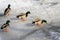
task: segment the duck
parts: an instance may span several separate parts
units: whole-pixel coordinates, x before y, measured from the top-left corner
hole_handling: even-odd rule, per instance
[[[22,20],[22,21],[26,21],[26,20],[28,16],[28,14],[31,14],[30,11],[25,12],[27,13],[20,13],[22,14],[15,16],[18,18]]]
[[[5,16],[9,16],[9,13],[11,10],[10,6],[12,5],[8,4],[8,7],[5,9],[4,14]]]
[[[38,26],[40,26],[44,23],[48,24],[47,21],[48,20],[42,19],[44,20],[39,19],[35,19],[37,20],[32,21],[32,24],[34,24]]]
[[[8,32],[8,28],[10,21],[11,20],[7,20],[6,23],[5,23],[1,26],[1,30],[4,32]]]

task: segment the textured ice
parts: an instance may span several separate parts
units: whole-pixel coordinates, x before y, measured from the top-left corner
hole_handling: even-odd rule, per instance
[[[60,40],[60,0],[0,0],[0,28],[2,24],[6,22],[6,20],[11,20],[11,21],[9,29],[11,31],[7,32],[2,32],[1,28],[0,31],[0,40]],[[37,18],[38,17],[42,19],[46,19],[48,21],[48,25],[44,24],[43,24],[41,29],[36,26],[31,24],[31,21],[35,18]],[[31,15],[29,16],[27,21],[25,22],[21,22],[20,20],[16,18],[16,15],[20,14],[21,12],[25,12],[30,10],[31,11]],[[4,11],[8,4],[11,4],[11,9],[12,9],[10,13],[10,16],[7,17],[3,15]]]

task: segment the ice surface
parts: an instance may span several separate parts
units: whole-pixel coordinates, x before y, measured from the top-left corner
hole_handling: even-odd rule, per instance
[[[0,40],[60,40],[60,0],[0,0],[0,27],[1,27],[2,24],[6,22],[6,20],[11,20],[10,26],[9,29],[11,31],[7,32],[2,32],[0,28],[0,32]],[[37,18],[38,17],[42,19],[46,19],[48,21],[48,25],[44,24],[42,25],[42,29],[38,29],[38,27],[34,25],[31,24],[31,22],[33,18]],[[21,22],[18,18],[17,20],[16,15],[20,14],[21,12],[25,12],[30,10],[31,11],[31,15],[29,16],[27,21],[25,22]],[[4,11],[8,4],[11,4],[11,9],[12,9],[10,13],[10,16],[7,17],[3,15]]]

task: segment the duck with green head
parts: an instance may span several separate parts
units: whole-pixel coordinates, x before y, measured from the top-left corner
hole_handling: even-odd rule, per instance
[[[5,9],[4,14],[5,16],[9,16],[9,13],[11,10],[10,6],[12,5],[8,4],[8,7]]]
[[[7,32],[8,32],[8,28],[10,21],[11,20],[7,20],[6,23],[4,23],[1,27],[2,31]]]
[[[17,18],[21,18],[22,21],[26,21],[26,20],[28,16],[29,13],[30,15],[30,11],[25,12],[27,13],[21,13],[21,14],[16,16]]]
[[[32,24],[37,24],[35,25],[40,26],[44,23],[48,24],[47,23],[47,20],[42,20],[38,19],[34,21],[32,21]]]

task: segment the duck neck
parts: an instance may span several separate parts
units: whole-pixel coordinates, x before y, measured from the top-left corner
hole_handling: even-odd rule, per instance
[[[10,6],[7,7],[10,8]]]
[[[9,22],[6,22],[6,24],[9,24]]]
[[[9,6],[8,8],[10,8]]]
[[[26,18],[28,15],[28,13],[26,13]]]

